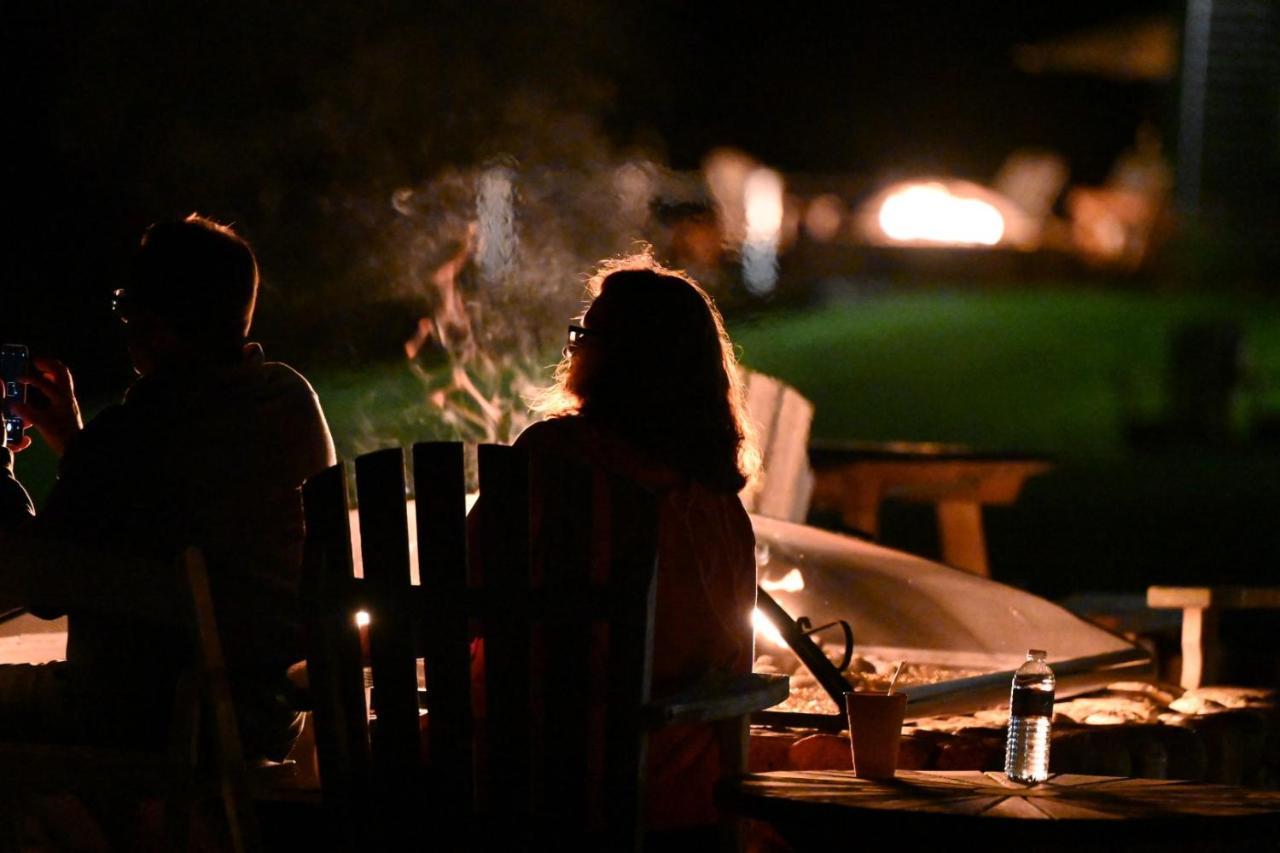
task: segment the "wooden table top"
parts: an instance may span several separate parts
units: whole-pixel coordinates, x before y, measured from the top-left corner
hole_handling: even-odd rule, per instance
[[[847,441],[839,442],[814,440],[809,443],[808,453],[812,466],[819,470],[855,462],[881,461],[898,462],[941,463],[959,461],[981,463],[1051,463],[1053,459],[1042,453],[1011,450],[981,450],[955,443],[892,441],[884,442],[862,441]]]
[[[1038,785],[1020,785],[999,772],[963,771],[899,771],[894,780],[878,781],[859,779],[850,771],[782,771],[746,775],[723,794],[723,804],[732,811],[774,822],[787,834],[787,829],[797,830],[804,839],[819,833],[840,835],[850,831],[866,831],[874,826],[917,831],[971,829],[986,837],[1042,832],[1037,821],[1055,821],[1055,840],[1065,845],[1080,839],[1070,831],[1105,823],[1126,834],[1138,830],[1183,839],[1190,829],[1241,839],[1275,839],[1280,826],[1280,792],[1193,783],[1189,781],[1058,774]]]

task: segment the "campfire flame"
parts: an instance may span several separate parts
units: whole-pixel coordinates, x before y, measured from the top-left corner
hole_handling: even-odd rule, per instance
[[[878,221],[881,231],[893,241],[941,244],[994,246],[1000,242],[1005,233],[1005,219],[996,207],[987,201],[955,195],[942,183],[924,182],[910,184],[889,194],[879,208]]]
[[[775,625],[758,608],[754,608],[751,615],[752,624],[757,638],[762,638],[776,647],[786,649],[787,645],[785,640]]]
[[[793,568],[778,580],[772,580],[765,578],[760,581],[761,588],[768,592],[785,592],[792,593],[804,590],[805,586],[804,578],[799,569]]]
[[[792,568],[780,578],[772,579],[761,577],[759,584],[761,589],[769,593],[779,592],[790,593],[802,591],[805,587],[804,577],[798,568]],[[757,608],[752,611],[751,619],[757,637],[762,637],[769,643],[780,648],[787,648],[786,642],[772,621]],[[768,562],[767,547],[764,554],[757,553],[757,564],[761,565]]]

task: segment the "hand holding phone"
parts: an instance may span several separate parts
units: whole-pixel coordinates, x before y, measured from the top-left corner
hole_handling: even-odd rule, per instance
[[[28,386],[35,391],[30,400],[16,406],[25,423],[36,428],[54,453],[61,456],[68,443],[84,428],[70,370],[57,359],[37,356],[31,359],[25,376],[19,384]]]
[[[26,376],[29,362],[29,351],[25,345],[15,344],[2,344],[0,348],[0,377],[4,385],[3,404],[0,414],[3,418],[4,432],[4,442],[5,446],[16,445],[22,441],[26,425],[23,419],[12,412],[10,407],[12,402],[25,403],[27,387],[21,380]]]

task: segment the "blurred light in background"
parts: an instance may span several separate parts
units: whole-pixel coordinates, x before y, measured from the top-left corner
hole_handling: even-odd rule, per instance
[[[745,235],[742,251],[743,275],[748,290],[755,295],[766,295],[774,290],[777,284],[778,273],[777,256],[784,215],[784,186],[782,178],[777,172],[766,168],[757,168],[747,176],[744,186]]]
[[[704,164],[705,179],[715,202],[722,238],[728,246],[736,247],[744,241],[746,228],[744,203],[745,187],[748,177],[759,165],[748,155],[734,149],[723,148],[712,151],[707,157]]]
[[[833,194],[823,194],[810,201],[804,215],[804,226],[809,237],[819,242],[828,242],[835,238],[838,233],[845,215],[845,208],[841,199]]]
[[[993,246],[999,243],[1005,232],[1004,218],[994,204],[981,199],[956,195],[944,184],[935,181],[909,184],[892,190],[879,206],[878,223],[883,233],[893,241],[935,243],[940,244]]]

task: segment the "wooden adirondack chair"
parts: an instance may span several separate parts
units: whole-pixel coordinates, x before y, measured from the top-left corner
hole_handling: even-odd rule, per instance
[[[139,798],[158,797],[164,804],[164,849],[185,850],[189,845],[193,810],[201,800],[219,798],[226,817],[231,846],[236,852],[261,850],[258,827],[250,795],[250,777],[243,755],[223,658],[204,557],[197,548],[187,548],[180,558],[179,570],[189,594],[191,635],[197,652],[191,668],[181,676],[175,697],[167,749],[161,753],[79,745],[0,743],[0,800],[46,795],[107,793]]]
[[[742,370],[747,406],[761,451],[763,471],[758,482],[744,489],[740,497],[748,512],[782,520],[803,523],[806,519],[814,487],[814,475],[809,463],[808,444],[814,409],[813,405],[795,389],[775,378],[749,370]]]
[[[309,635],[308,661],[323,795],[348,849],[365,848],[408,831],[425,842],[462,836],[473,849],[634,849],[639,846],[645,734],[662,724],[724,720],[724,739],[742,760],[747,714],[785,699],[786,680],[749,675],[656,703],[648,697],[656,559],[656,512],[653,498],[627,482],[565,462],[529,458],[522,450],[482,445],[478,456],[482,506],[477,530],[480,554],[468,556],[462,445],[436,442],[413,447],[420,585],[411,584],[403,453],[393,448],[356,459],[363,579],[353,578],[345,476],[341,464],[310,480],[303,489],[308,529],[304,579]],[[366,713],[360,639],[353,613],[368,610],[374,720]],[[472,640],[483,637],[483,684],[473,684]],[[425,726],[420,711],[417,658],[425,659]]]

